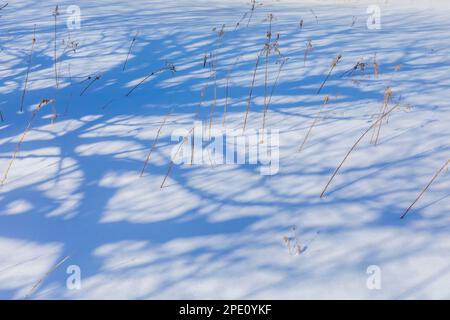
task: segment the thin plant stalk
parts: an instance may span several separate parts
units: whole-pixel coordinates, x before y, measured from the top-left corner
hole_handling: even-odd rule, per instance
[[[441,168],[437,171],[433,177],[426,186],[417,197],[414,201],[402,215],[400,218],[402,219],[406,218],[405,217],[410,211],[413,207],[421,198],[433,183],[436,179],[447,167],[447,170],[450,163],[450,159],[448,159]]]
[[[6,181],[8,177],[9,172],[17,156],[20,151],[20,148],[26,136],[29,131],[36,116],[38,111],[47,104],[55,102],[53,101],[55,100],[43,99],[34,110],[26,128],[25,129],[18,143],[14,152],[11,157],[10,161],[5,171],[2,179],[0,185],[3,185]]]
[[[318,17],[314,11],[315,10],[310,9],[310,12],[313,14],[314,18],[315,16],[316,24],[318,24]]]
[[[148,154],[143,167],[140,174],[140,177],[142,177],[144,173],[150,159],[150,157],[157,143],[160,136],[161,131],[166,122],[166,121],[170,114],[172,110],[170,110],[168,114],[165,117],[162,123],[157,132],[157,133],[156,137]]]
[[[250,11],[250,15],[249,18],[247,22],[247,27],[248,27],[253,16],[254,10],[255,12],[256,4],[256,0],[251,0],[251,4],[252,6]]]
[[[123,66],[123,70],[124,72],[129,58],[129,56],[132,50],[134,44],[138,35],[138,32],[136,32],[136,33],[132,40],[127,54],[126,59]]]
[[[166,180],[169,175],[174,164],[174,159],[176,158],[182,147],[188,140],[189,135],[193,132],[193,128],[192,128],[187,136],[184,137],[177,150],[173,156],[172,159],[169,164],[168,167],[166,174],[161,184],[160,188],[163,188]]]
[[[280,65],[275,81],[272,87],[268,101],[264,109],[262,127],[262,138],[261,143],[265,142],[264,141],[264,133],[266,122],[267,113],[269,108],[270,103],[271,103],[274,91],[278,84],[281,72],[288,59],[287,57],[285,60],[284,58]]]
[[[272,33],[272,25],[273,15],[269,13],[268,17],[269,23],[269,29],[267,33],[267,39],[265,51],[265,69],[264,90],[264,118],[263,123],[265,120],[265,114],[267,103],[268,73],[268,62],[271,49],[270,47],[271,43]]]
[[[54,13],[53,12],[54,18],[54,68],[55,78],[56,88],[60,87],[59,86],[58,76],[57,69],[57,26],[57,16],[59,15],[58,6],[59,5],[56,5]]]
[[[375,53],[373,62],[374,76],[376,78],[378,78],[379,74],[379,65],[377,59],[377,54]]]
[[[216,104],[217,104],[217,73],[215,61],[215,56],[212,60],[211,58],[211,72],[213,76],[214,82],[214,99],[213,103],[211,107],[210,113],[209,130],[209,137],[211,137],[212,123],[213,116]]]
[[[306,143],[310,134],[318,121],[324,107],[329,101],[329,95],[325,96],[324,101],[316,115],[302,143],[299,149],[299,151],[302,151],[304,146]]]
[[[28,65],[26,75],[23,92],[22,93],[20,105],[20,109],[19,107],[20,112],[23,112],[23,107],[25,96],[27,90],[29,75],[30,70],[31,66],[33,53],[36,40],[35,32],[36,30],[36,25],[34,25],[34,29],[33,33],[32,44],[30,52],[28,61]]]
[[[388,105],[392,96],[393,93],[389,86],[385,89],[383,105],[381,109],[380,110],[380,116],[381,116],[385,113],[388,108]],[[372,137],[373,142],[376,146],[378,143],[379,137],[383,121],[380,121],[378,125],[378,129],[375,128],[374,134]],[[376,135],[375,133],[376,130]]]
[[[175,72],[175,67],[172,65],[167,65],[157,70],[152,72],[149,74],[136,85],[130,90],[128,92],[125,96],[128,96],[143,83],[149,78],[154,75],[158,73],[167,70],[171,70],[169,71]]]
[[[362,134],[352,146],[343,159],[337,167],[331,177],[327,183],[320,196],[320,199],[324,197],[325,193],[333,180],[351,153],[356,147],[359,143],[367,134],[369,132],[378,125],[379,122],[381,121],[395,110],[400,105],[398,104],[397,104],[381,116]]]
[[[70,62],[68,65],[68,72],[70,84],[71,90],[70,92],[68,101],[64,112],[64,116],[67,115],[69,108],[71,104],[73,94],[72,85],[73,85],[71,73],[70,68]]]
[[[257,58],[253,74],[252,82],[249,94],[249,96],[247,100],[247,104],[246,111],[244,119],[243,130],[243,134],[245,131],[246,127],[248,118],[248,114],[249,114],[252,96],[255,82],[256,78],[257,70],[259,65],[261,54],[263,52],[259,52]]]
[[[336,66],[339,62],[342,57],[340,54],[334,60],[330,69],[326,77],[320,87],[317,93],[317,94],[321,94],[320,93],[324,86],[327,81],[331,75],[332,72]]]
[[[25,299],[28,299],[35,291],[45,280],[48,276],[52,273],[66,261],[71,257],[69,256],[67,256],[64,258],[59,262],[51,269],[41,278],[36,282],[25,297]]]
[[[225,125],[226,118],[228,106],[229,92],[229,86],[231,75],[231,71],[233,70],[240,58],[240,55],[235,61],[233,64],[229,69],[227,73],[226,83],[225,94],[224,113],[222,123],[223,128]]]
[[[87,86],[84,88],[80,94],[80,96],[82,96],[92,84],[96,81],[100,79],[100,75],[97,76],[89,82]]]
[[[308,42],[305,49],[304,58],[304,68],[306,65],[306,61],[309,53],[313,48],[312,44],[312,40],[308,40]]]

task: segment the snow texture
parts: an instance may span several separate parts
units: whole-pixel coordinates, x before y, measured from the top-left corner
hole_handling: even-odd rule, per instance
[[[444,170],[403,220],[399,218],[450,156],[450,45],[450,11],[448,1],[325,1],[259,0],[252,13],[250,1],[187,0],[117,1],[57,1],[13,0],[0,11],[0,110],[4,121],[0,122],[0,172],[3,176],[38,103],[44,99],[54,100],[37,111],[0,192],[0,298],[66,299],[252,298],[435,299],[450,298],[450,201],[448,173]],[[272,88],[282,59],[289,58],[281,71],[267,114],[267,129],[279,130],[279,171],[272,175],[261,175],[258,165],[243,164],[227,165],[173,165],[164,188],[160,188],[177,142],[170,139],[174,130],[189,130],[198,119],[208,126],[212,107],[212,129],[222,129],[227,83],[229,95],[225,128],[242,130],[257,55],[264,46],[269,25],[268,14],[273,14],[272,41],[279,35],[278,46],[283,58],[272,52],[268,60],[268,88]],[[370,144],[371,133],[361,141],[336,175],[323,199],[319,196],[333,172],[357,138],[374,122],[382,106],[386,87],[393,89],[391,106],[400,105],[382,125],[378,145]],[[260,130],[263,116],[265,61],[263,57],[257,73],[246,129]],[[81,290],[70,290],[66,287],[67,269],[72,264],[81,268]],[[68,29],[68,6],[75,4],[81,8],[81,28]],[[381,273],[381,289],[369,290],[367,267],[377,265]],[[381,29],[372,29],[367,26],[369,5],[380,6]],[[142,178],[139,174],[163,120],[171,110]],[[327,94],[330,98],[301,152],[300,146]],[[126,93],[152,72],[173,63],[177,72],[163,71],[153,75],[127,97]],[[338,53],[343,55],[320,93],[316,94]],[[59,86],[55,86],[55,18],[52,14],[57,3],[60,15],[56,16],[56,68]],[[205,59],[212,51],[216,74],[215,80]],[[342,75],[363,60],[366,70]],[[23,113],[19,111],[29,64],[28,87],[24,96]],[[374,73],[374,56],[380,68],[378,78]],[[34,27],[36,40],[29,65]],[[313,47],[304,57],[309,39]]]

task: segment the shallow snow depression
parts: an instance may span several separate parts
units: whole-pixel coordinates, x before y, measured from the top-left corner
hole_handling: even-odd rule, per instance
[[[0,112],[0,167],[3,183],[0,190],[0,298],[250,298],[450,298],[450,222],[449,179],[445,164],[450,157],[450,86],[449,9],[446,1],[295,1],[137,1],[130,3],[110,0],[51,3],[20,0],[0,3]],[[427,189],[403,219],[399,219],[423,190]]]

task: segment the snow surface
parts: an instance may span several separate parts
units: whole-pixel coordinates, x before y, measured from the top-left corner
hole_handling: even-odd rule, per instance
[[[190,0],[116,1],[76,1],[81,9],[81,29],[68,30],[66,9],[74,1],[17,1],[12,1],[0,11],[0,109],[5,120],[0,123],[0,167],[2,176],[35,108],[43,98],[55,99],[58,118],[52,123],[52,105],[41,108],[0,191],[0,298],[96,298],[193,298],[318,298],[371,299],[450,298],[450,200],[448,175],[442,174],[404,220],[398,219],[450,155],[450,45],[450,11],[448,1],[319,1],[260,0],[247,28],[248,16],[235,31],[236,22],[251,8],[247,1]],[[227,128],[241,128],[257,53],[265,45],[268,13],[274,13],[273,34],[280,33],[279,49],[289,60],[282,71],[269,108],[267,128],[280,130],[279,173],[263,176],[256,165],[174,165],[164,188],[159,188],[168,168],[174,143],[169,137],[175,129],[191,129],[205,84],[209,83],[198,118],[208,123],[214,98],[209,69],[202,66],[205,53],[215,52],[217,64],[217,103],[213,116],[213,128],[221,128],[227,75],[230,71]],[[357,138],[373,121],[382,104],[385,87],[389,85],[403,106],[383,125],[378,146],[372,145],[368,136],[349,157],[322,200],[319,195],[336,167]],[[264,72],[259,69],[250,110],[248,129],[260,129],[264,104]],[[326,94],[331,100],[301,153],[299,147]],[[381,30],[369,30],[366,25],[368,4],[378,4],[381,9]],[[165,115],[173,108],[142,179],[138,175]],[[23,114],[18,112],[25,80],[34,25],[36,38]],[[81,269],[81,290],[66,289],[67,266],[78,265]],[[124,94],[148,74],[168,63],[173,63],[178,71],[161,73],[151,78],[126,98]],[[382,289],[370,291],[366,285],[368,266],[380,266]],[[57,17],[57,64],[60,86],[56,90],[54,75],[54,18],[51,14],[58,3],[61,15]],[[299,255],[291,254],[282,237],[292,237],[294,225],[303,250]],[[366,72],[347,77],[340,76],[362,58],[368,65]],[[320,95],[316,94],[334,59],[340,52],[342,58]],[[102,75],[81,97],[87,75]],[[270,86],[278,69],[274,54],[269,62]],[[381,74],[375,79],[370,66],[376,52]],[[122,68],[134,34],[138,33],[125,72]],[[69,41],[79,42],[77,52],[63,51]],[[310,39],[314,47],[304,63],[305,46]],[[224,34],[220,40],[217,33],[225,23]]]

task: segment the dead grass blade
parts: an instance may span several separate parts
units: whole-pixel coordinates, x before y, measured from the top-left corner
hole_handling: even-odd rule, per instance
[[[259,53],[258,53],[253,74],[251,86],[248,99],[247,100],[247,104],[246,111],[244,119],[243,128],[243,134],[245,131],[246,127],[248,118],[248,114],[249,114],[252,96],[253,94],[254,86],[256,78],[257,70],[260,62],[261,54],[263,53],[264,49]]]
[[[189,137],[189,134],[190,136],[194,129],[193,127],[189,132],[183,139],[183,140],[180,144],[177,150],[173,156],[168,166],[168,168],[165,176],[161,184],[160,188],[162,189],[164,186],[166,180],[169,175],[174,164],[174,160],[178,155],[183,145],[188,141]]]
[[[402,219],[406,218],[405,217],[410,211],[413,207],[421,198],[433,183],[442,172],[447,168],[447,170],[450,163],[450,159],[448,159],[444,164],[436,173],[426,186],[417,197],[414,201],[402,215],[400,218]]]
[[[138,32],[136,32],[136,33],[132,40],[127,54],[126,59],[123,66],[123,70],[124,72],[129,58],[129,56],[131,52],[138,35]]]
[[[136,85],[125,95],[126,97],[128,96],[143,83],[149,78],[154,75],[161,72],[166,71],[172,71],[173,73],[176,72],[175,66],[172,64],[167,64],[167,65],[163,67],[158,69],[159,70],[154,71],[149,74],[144,78]]]
[[[341,60],[342,56],[340,53],[333,61],[333,62],[327,75],[320,87],[317,93],[317,94],[321,94],[320,93],[324,86],[327,81],[331,75],[332,72],[339,62]]]
[[[315,126],[316,124],[319,120],[319,118],[324,106],[329,102],[329,95],[325,96],[324,101],[316,115],[302,143],[299,149],[299,151],[302,151],[305,144],[312,130]]]
[[[383,114],[387,111],[389,103],[390,103],[393,93],[390,87],[386,87],[384,94],[383,104],[380,109],[379,117],[383,116]],[[379,121],[378,128],[375,128],[373,134],[372,133],[371,143],[375,144],[376,146],[378,143],[379,137],[383,121]]]
[[[270,103],[271,103],[274,91],[278,84],[281,72],[284,66],[287,62],[289,58],[284,58],[281,63],[279,69],[274,83],[272,87],[268,101],[266,105],[265,106],[263,115],[262,132],[262,138],[261,143],[265,142],[264,141],[264,132],[266,124],[267,113],[269,108]]]
[[[56,88],[60,87],[59,86],[58,76],[57,67],[57,16],[59,15],[58,6],[57,4],[53,13],[54,19],[54,68],[55,78]]]
[[[140,177],[142,177],[144,173],[150,159],[150,157],[157,143],[160,136],[161,131],[167,120],[172,111],[171,109],[166,115],[162,123],[157,132],[157,133],[156,137],[148,154],[143,167],[140,174]]]
[[[31,66],[33,53],[35,44],[36,42],[36,37],[35,33],[36,29],[36,25],[34,25],[33,35],[31,48],[30,51],[28,62],[28,65],[26,75],[23,92],[22,93],[19,111],[22,112],[23,112],[23,106],[26,93],[28,84],[29,74]]]
[[[351,153],[356,147],[359,143],[367,134],[369,132],[378,125],[379,122],[381,121],[399,107],[399,104],[397,104],[381,116],[363,133],[352,146],[338,166],[335,170],[325,187],[322,192],[320,196],[320,199],[324,197],[325,193],[333,180]]]
[[[16,147],[16,149],[12,155],[9,163],[6,170],[5,171],[2,179],[0,185],[3,185],[6,181],[8,177],[9,172],[16,158],[18,153],[20,152],[20,148],[26,136],[29,131],[36,116],[38,111],[43,107],[51,103],[54,103],[54,100],[44,99],[43,99],[34,110],[26,128],[25,129]]]
[[[48,276],[52,273],[66,261],[71,257],[69,256],[67,256],[64,258],[54,266],[41,278],[36,282],[27,294],[24,299],[27,299],[31,297],[31,296],[35,291],[45,280]]]
[[[80,95],[81,97],[94,82],[99,80],[101,77],[102,76],[98,75],[96,76],[95,77],[95,78],[91,80],[85,88],[81,91]]]
[[[225,94],[224,112],[223,117],[222,124],[223,128],[225,126],[227,110],[228,108],[229,89],[229,86],[231,74],[232,71],[238,62],[240,58],[240,55],[235,61],[231,67],[229,69],[227,73],[226,81]]]

